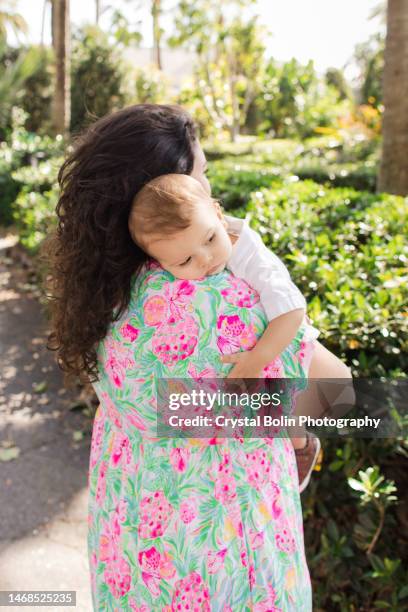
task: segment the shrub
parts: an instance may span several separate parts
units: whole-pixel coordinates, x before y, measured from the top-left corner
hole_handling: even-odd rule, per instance
[[[123,106],[125,101],[125,96],[123,88],[124,72],[121,57],[116,49],[111,46],[108,41],[108,35],[95,26],[87,26],[77,33],[74,39],[72,54],[71,83],[71,131],[77,132],[96,119]]]
[[[310,181],[288,182],[270,189],[261,189],[253,194],[247,208],[251,216],[253,226],[262,234],[267,245],[287,262],[296,283],[302,288],[308,303],[309,313],[322,333],[326,346],[335,353],[347,358],[354,368],[355,373],[362,375],[380,376],[394,369],[405,369],[408,365],[407,353],[408,321],[405,310],[408,299],[406,276],[406,265],[408,253],[405,237],[408,231],[408,212],[407,199],[386,194],[376,195],[344,188],[325,188]]]
[[[21,189],[36,189],[37,166],[44,160],[62,153],[64,143],[61,137],[54,139],[28,132],[23,127],[27,119],[27,114],[21,109],[14,107],[11,114],[12,128],[7,142],[0,143],[0,223],[8,225],[13,221],[17,197]],[[54,177],[49,180],[49,187],[54,181]]]
[[[31,253],[35,254],[50,228],[55,221],[55,208],[58,198],[58,189],[56,181],[58,169],[63,162],[63,158],[54,158],[41,163],[36,167],[24,167],[13,173],[13,179],[23,185],[16,200],[13,212],[13,218],[19,233],[20,241]]]
[[[235,209],[245,205],[248,201],[252,192],[262,187],[270,187],[280,176],[279,169],[272,168],[267,169],[263,166],[256,168],[237,162],[228,162],[222,161],[212,163],[209,170],[208,177],[212,186],[212,195],[219,200],[225,209]]]

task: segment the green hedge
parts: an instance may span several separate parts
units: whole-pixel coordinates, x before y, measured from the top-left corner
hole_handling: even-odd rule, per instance
[[[253,227],[263,235],[265,243],[286,262],[295,281],[303,291],[308,302],[309,314],[321,331],[326,346],[337,354],[346,357],[359,375],[383,375],[390,371],[406,370],[408,363],[408,318],[405,313],[408,300],[407,267],[408,247],[406,241],[408,230],[408,201],[400,197],[383,194],[375,195],[350,189],[327,188],[310,181],[281,184],[273,189],[261,189],[253,194],[247,208],[251,215]]]

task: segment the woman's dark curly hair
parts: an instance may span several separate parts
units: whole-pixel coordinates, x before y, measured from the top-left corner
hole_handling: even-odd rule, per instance
[[[117,320],[126,309],[130,301],[131,281],[148,257],[133,242],[128,231],[128,217],[132,199],[145,183],[159,175],[174,173],[190,174],[194,163],[195,127],[189,115],[179,106],[143,104],[129,107],[100,119],[79,136],[72,152],[61,167],[58,177],[61,193],[56,208],[58,220],[57,227],[44,242],[41,251],[41,259],[45,265],[47,296],[50,300],[50,332],[46,348],[56,351],[58,365],[66,374],[66,380],[71,381],[78,377],[82,381],[96,382],[99,378],[97,368],[97,345],[105,336],[111,322]]]

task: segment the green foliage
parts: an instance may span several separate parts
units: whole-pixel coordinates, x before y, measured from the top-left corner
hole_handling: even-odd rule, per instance
[[[168,89],[169,85],[164,74],[160,71],[153,68],[147,69],[136,69],[132,75],[129,67],[129,72],[130,76],[129,80],[134,86],[133,88],[129,83],[127,97],[129,103],[152,103],[156,104],[163,103],[168,103]]]
[[[378,33],[373,35],[366,41],[357,45],[354,52],[355,59],[360,68],[360,99],[361,103],[370,104],[378,108],[382,103],[383,96],[382,87],[382,78],[384,67],[384,60],[385,38],[383,33]]]
[[[342,71],[337,68],[330,68],[326,70],[325,76],[325,80],[328,85],[336,89],[339,95],[340,99],[344,99],[351,98],[352,94],[351,93],[350,87],[346,80]]]
[[[76,33],[73,43],[71,74],[71,131],[77,132],[93,120],[120,108],[124,105],[125,95],[123,88],[124,78],[124,68],[119,52],[109,44],[108,36],[98,28],[93,26],[88,26]]]
[[[408,451],[408,440],[385,439],[381,440],[347,439],[343,440],[323,440],[325,459],[322,471],[314,476],[303,499],[303,508],[305,519],[305,540],[309,565],[313,582],[314,610],[361,610],[368,612],[385,608],[396,611],[406,609],[408,601],[405,566],[407,562],[407,551],[406,542],[408,535],[406,516],[402,503],[407,481],[403,453],[406,458]],[[397,501],[397,491],[402,501]],[[394,479],[388,478],[390,473],[394,475]]]
[[[196,55],[196,63],[194,84],[188,86],[181,92],[180,101],[190,109],[204,127],[204,118],[211,123],[214,129],[227,131],[233,142],[246,122],[248,111],[259,91],[263,73],[265,49],[265,30],[260,25],[257,17],[248,18],[242,14],[242,9],[252,4],[254,0],[231,0],[222,3],[215,0],[206,0],[199,5],[183,0],[178,4],[175,21],[175,35],[168,41],[173,45],[184,45]]]
[[[288,182],[269,190],[262,189],[254,193],[246,209],[251,214],[253,226],[262,234],[267,245],[287,262],[295,281],[303,291],[308,302],[308,312],[321,332],[327,347],[339,356],[346,357],[360,375],[382,376],[391,369],[408,367],[407,353],[408,321],[404,313],[408,297],[406,278],[406,266],[408,251],[404,237],[408,231],[408,207],[405,199],[384,194],[375,195],[350,189],[335,189],[325,188],[310,181]]]
[[[11,126],[11,111],[14,106],[18,105],[24,95],[25,91],[24,87],[30,77],[34,75],[38,69],[41,61],[40,56],[36,48],[32,47],[25,49],[15,49],[7,48],[4,42],[0,39],[0,140],[5,139]]]
[[[280,177],[279,171],[274,173],[273,168],[269,170],[264,167],[257,170],[247,168],[239,162],[228,164],[224,162],[213,162],[208,173],[208,177],[212,186],[212,192],[214,197],[219,199],[225,209],[236,209],[246,204],[252,192],[262,187],[270,187],[274,181]]]
[[[24,128],[28,115],[18,108],[13,108],[11,115],[11,130],[7,141],[0,143],[0,224],[8,225],[17,218],[17,223],[22,236],[29,235],[32,231],[36,231],[35,224],[27,225],[18,210],[20,201],[17,195],[21,192],[32,193],[42,192],[55,184],[56,176],[55,166],[62,163],[62,158],[57,158],[55,162],[47,162],[47,168],[42,161],[62,154],[63,148],[63,142],[61,138],[54,139],[27,132]],[[54,171],[46,170],[53,163]],[[32,207],[36,204],[31,199]]]
[[[347,99],[340,101],[340,95],[338,89],[329,85],[324,81],[318,78],[311,60],[305,66],[294,59],[281,65],[271,57],[266,67],[265,74],[261,91],[256,100],[256,111],[258,118],[258,133],[267,134],[278,137],[297,137],[306,138],[313,135],[317,128],[332,126],[351,104]]]
[[[54,67],[53,60],[53,54],[52,50],[46,47],[36,46],[31,46],[32,52],[38,56],[38,62],[35,70],[25,81],[23,94],[20,103],[21,108],[28,114],[25,126],[28,132],[38,132],[45,134],[50,131],[53,88]]]

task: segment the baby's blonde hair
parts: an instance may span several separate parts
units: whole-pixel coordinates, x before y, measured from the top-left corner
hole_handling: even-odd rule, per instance
[[[180,174],[169,174],[159,176],[149,182],[137,193],[132,202],[128,223],[129,230],[133,241],[146,251],[147,238],[156,235],[170,235],[189,227],[191,222],[191,216],[195,203],[200,201],[215,202],[208,194],[199,181],[188,175]]]

